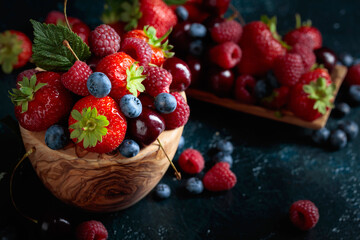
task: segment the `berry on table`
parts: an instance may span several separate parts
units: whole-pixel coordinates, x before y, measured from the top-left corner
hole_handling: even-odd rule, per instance
[[[68,142],[69,140],[68,132],[67,129],[60,125],[56,124],[54,125],[53,125],[46,130],[45,137],[45,142],[48,147],[54,150],[58,150],[64,148]]]
[[[234,149],[233,145],[230,141],[226,140],[222,139],[224,140],[219,140],[216,144],[216,148],[217,150],[228,154],[232,154],[232,153]]]
[[[229,41],[228,41],[215,46],[215,47],[211,48],[209,53],[210,55],[210,61],[221,67],[225,69],[230,69],[236,66],[240,61],[242,56],[242,52],[240,48],[236,43]]]
[[[126,117],[131,118],[137,118],[142,112],[142,105],[140,100],[136,97],[131,94],[126,94],[128,95],[123,96],[120,101],[120,107],[122,112]]]
[[[189,149],[184,150],[179,157],[178,162],[179,165],[183,171],[190,174],[194,174],[198,173],[202,171],[204,167],[204,159],[201,153],[198,151],[194,149],[189,148]]]
[[[195,177],[194,177],[187,179],[185,186],[185,187],[187,191],[193,194],[198,194],[202,193],[204,188],[203,184],[201,180]]]
[[[108,238],[108,234],[107,230],[104,225],[100,222],[99,221],[91,220],[92,221],[87,221],[80,224],[76,229],[76,234],[77,240],[105,240]]]
[[[343,102],[339,103],[337,103],[331,113],[332,116],[336,118],[342,118],[350,113],[351,109],[349,105],[347,103]]]
[[[104,24],[102,24],[94,29],[90,34],[89,40],[90,46],[91,51],[97,56],[100,57],[104,57],[111,54],[118,52],[120,48],[120,37],[114,29],[108,25]]]
[[[186,21],[188,19],[189,15],[189,14],[186,8],[182,6],[178,6],[175,10],[175,12],[179,20],[184,21]]]
[[[306,231],[311,229],[314,228],[317,223],[319,219],[319,213],[318,209],[314,203],[308,200],[298,200],[291,205],[289,212],[289,216],[291,221],[295,226],[301,230]]]
[[[155,99],[154,103],[155,107],[159,112],[164,114],[168,114],[172,112],[176,109],[177,103],[177,102],[174,96],[168,93],[160,93],[159,95],[155,97]]]
[[[313,131],[312,136],[311,136],[314,143],[321,145],[321,144],[325,144],[328,140],[330,136],[330,130],[325,127],[322,128],[318,130]]]
[[[189,35],[194,38],[201,38],[205,37],[207,33],[207,29],[206,28],[203,24],[199,23],[192,23],[189,30]]]
[[[355,104],[360,104],[360,85],[354,85],[350,86],[350,87],[348,91],[348,95],[350,103]]]
[[[214,155],[213,160],[216,162],[227,162],[230,166],[231,167],[233,163],[233,159],[231,155],[227,153],[221,152],[219,152]]]
[[[357,137],[359,131],[359,127],[357,123],[353,121],[346,120],[344,121],[340,121],[338,125],[338,128],[344,131],[346,134],[348,140],[352,140]]]
[[[130,139],[126,139],[120,144],[119,149],[120,154],[124,156],[125,157],[130,158],[135,156],[139,153],[140,149],[139,145],[133,140]]]
[[[92,95],[97,98],[102,98],[106,96],[110,93],[111,89],[111,82],[107,76],[103,73],[99,72],[93,72],[95,73],[91,74],[87,80],[87,88],[91,95]]]
[[[329,143],[331,148],[337,150],[345,147],[348,141],[346,133],[343,130],[339,129],[335,129],[331,134],[329,139]]]
[[[237,179],[234,173],[230,170],[230,166],[228,163],[224,162],[220,162],[216,164],[204,175],[203,182],[205,189],[206,189],[210,191],[223,191],[228,190],[234,187],[237,181]]]
[[[231,41],[235,43],[238,43],[241,38],[243,30],[241,24],[234,20],[227,20],[222,22],[215,25],[215,26],[211,28],[211,36],[214,41],[218,43],[221,43]]]
[[[159,184],[155,187],[155,193],[157,197],[161,199],[165,199],[169,197],[170,197],[171,193],[171,191],[170,187],[166,184],[161,183]]]
[[[179,93],[176,92],[170,93],[175,97],[177,102],[177,106],[175,110],[171,113],[167,114],[163,114],[162,117],[164,118],[166,129],[169,130],[177,128],[185,125],[189,119],[190,111],[189,105],[187,104],[185,100]]]

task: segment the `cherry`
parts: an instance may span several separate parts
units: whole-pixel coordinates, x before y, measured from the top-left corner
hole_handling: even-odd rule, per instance
[[[136,142],[144,146],[148,145],[155,141],[158,137],[165,129],[165,125],[164,120],[162,116],[156,112],[144,106],[142,112],[140,116],[134,119],[130,119],[128,123],[128,127],[129,133]]]
[[[230,97],[234,84],[234,75],[232,71],[218,68],[213,68],[209,73],[209,86],[211,91],[217,95],[223,97],[228,96],[226,97]]]
[[[326,47],[321,47],[323,48],[316,49],[314,52],[316,56],[316,62],[320,64],[323,64],[325,68],[329,70],[330,73],[334,67],[335,66],[337,61],[337,57],[335,53],[330,49]]]
[[[227,10],[229,6],[230,2],[230,0],[204,0],[202,4],[206,7],[207,7],[210,12],[219,16],[224,14]]]
[[[187,64],[182,60],[176,57],[172,57],[172,58],[167,59],[163,66],[163,68],[164,68],[171,73],[173,78],[170,88],[171,91],[182,91],[186,90],[189,86],[191,82],[191,73],[189,68]]]
[[[225,21],[225,19],[218,16],[211,16],[209,17],[205,20],[203,24],[206,26],[209,31],[211,31],[212,28],[215,27],[221,23]]]
[[[199,59],[191,57],[190,56],[187,60],[187,63],[191,73],[191,86],[195,87],[198,86],[200,81],[203,68],[202,63]]]
[[[174,46],[175,50],[177,54],[182,52],[186,52],[189,46],[192,39],[191,38],[188,34],[192,23],[188,21],[183,21],[185,22],[178,23],[174,28],[170,36],[170,41]]]
[[[40,228],[40,232],[41,236],[45,239],[63,239],[70,236],[72,228],[70,222],[65,218],[58,215],[53,215],[49,213],[45,215],[44,215],[41,220],[39,220],[38,224]]]

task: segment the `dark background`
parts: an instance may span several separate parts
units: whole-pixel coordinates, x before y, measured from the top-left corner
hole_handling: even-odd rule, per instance
[[[192,147],[201,151],[205,156],[207,168],[212,165],[210,155],[211,149],[218,139],[226,138],[231,140],[235,146],[233,170],[238,178],[236,186],[228,192],[217,194],[205,192],[198,196],[189,196],[184,190],[181,182],[175,180],[171,168],[161,181],[171,186],[172,194],[169,199],[158,202],[151,193],[137,204],[129,209],[109,214],[96,214],[86,213],[63,204],[56,199],[44,188],[29,163],[25,162],[15,176],[14,189],[14,196],[20,208],[28,215],[38,218],[45,213],[57,211],[70,218],[75,224],[83,220],[97,219],[103,222],[109,231],[109,239],[309,239],[360,239],[360,192],[359,137],[348,144],[346,148],[335,152],[313,145],[308,135],[308,130],[224,109],[189,99],[191,117],[183,132],[186,140],[185,148]],[[359,1],[311,0],[282,0],[266,1],[241,0],[232,2],[240,11],[246,22],[257,20],[263,14],[278,16],[278,29],[281,35],[285,33],[295,24],[294,13],[300,13],[304,20],[310,18],[323,34],[324,44],[340,54],[347,52],[356,57],[360,57]],[[7,96],[10,89],[15,86],[15,78],[20,70],[10,75],[0,74],[0,130],[1,172],[7,173],[0,183],[0,237],[6,232],[13,231],[18,232],[19,239],[38,239],[36,226],[19,215],[11,205],[9,195],[9,180],[12,169],[24,152],[13,115],[13,107]],[[0,0],[0,32],[7,29],[14,29],[23,31],[31,36],[32,31],[29,19],[43,20],[49,11],[62,8],[62,1],[19,0],[6,1]],[[300,199],[309,199],[319,207],[320,217],[318,225],[310,232],[301,232],[292,227],[288,220],[287,213],[291,203]],[[81,18],[93,28],[100,23],[98,17],[102,10],[103,1],[74,0],[69,2],[68,15]],[[360,108],[353,108],[352,112],[347,118],[359,122]],[[329,119],[328,128],[336,127],[336,119]]]

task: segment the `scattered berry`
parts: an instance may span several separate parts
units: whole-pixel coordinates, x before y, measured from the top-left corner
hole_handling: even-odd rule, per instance
[[[232,167],[233,161],[233,159],[231,155],[227,153],[221,152],[219,152],[214,155],[213,160],[216,162],[227,162],[230,166],[231,167]]]
[[[206,189],[210,191],[221,191],[228,190],[234,187],[237,181],[237,179],[234,173],[230,170],[230,166],[228,163],[224,162],[220,162],[216,164],[204,175],[203,182],[205,189]]]
[[[101,222],[93,220],[89,221],[87,221],[82,223],[78,226],[76,230],[76,234],[77,240],[106,240],[108,237],[108,233],[105,227]]]
[[[167,70],[172,76],[172,82],[170,86],[170,91],[179,91],[177,92],[185,91],[189,86],[191,82],[191,72],[187,64],[182,60],[176,57],[173,57],[166,60],[163,66],[163,68]]]
[[[176,14],[179,20],[184,21],[186,21],[188,19],[189,15],[189,14],[186,8],[182,6],[178,6],[175,11]]]
[[[87,86],[87,81],[90,75],[93,73],[90,67],[84,62],[80,61],[76,61],[72,67],[65,73],[61,75],[61,81],[66,88],[76,94],[82,96],[86,96],[90,94],[88,89]]]
[[[349,99],[349,101],[353,104],[360,104],[360,85],[354,85],[350,86],[348,93]]]
[[[289,216],[291,221],[295,226],[301,230],[307,231],[314,227],[317,223],[319,219],[319,214],[318,209],[313,202],[312,202],[308,200],[298,200],[291,205],[289,212]]]
[[[228,41],[230,42],[225,42],[218,45],[212,48],[211,48],[209,53],[211,62],[212,62],[225,69],[229,69],[234,67],[235,66],[240,62],[242,54],[240,47],[236,44],[236,43]]]
[[[232,153],[234,149],[233,145],[230,141],[226,140],[221,140],[216,143],[216,148],[217,150],[228,154],[232,154]]]
[[[273,70],[275,75],[277,79],[282,85],[290,87],[294,86],[297,83],[304,72],[304,64],[303,64],[301,56],[297,54],[292,53],[288,53],[284,56],[280,57],[275,60],[274,64],[274,68]]]
[[[95,73],[91,74],[87,80],[87,88],[90,94],[97,98],[102,98],[106,96],[110,93],[111,89],[111,82],[107,76],[103,73],[99,72],[93,72]]]
[[[314,143],[321,145],[326,143],[328,140],[330,136],[330,131],[325,127],[322,128],[318,130],[313,131],[312,135],[312,139]]]
[[[331,134],[329,139],[329,143],[331,148],[337,150],[345,147],[347,143],[347,137],[346,133],[343,130],[339,129],[335,129]]]
[[[174,93],[170,93],[176,98],[177,104],[176,110],[171,113],[162,115],[165,121],[165,123],[166,129],[169,130],[177,128],[185,125],[187,122],[189,118],[190,113],[190,109],[184,98],[183,98],[179,93],[175,92]]]
[[[199,39],[197,40],[192,41],[189,45],[189,51],[191,55],[196,56],[201,56],[204,50],[204,45],[202,40]]]
[[[187,179],[185,187],[187,191],[193,194],[198,194],[202,193],[204,188],[203,184],[201,180],[195,177],[194,177]]]
[[[91,52],[100,57],[104,57],[111,54],[118,52],[120,48],[120,37],[113,28],[108,25],[104,24],[102,24],[94,29],[90,34],[89,40],[90,44]]]
[[[352,85],[360,85],[360,64],[356,64],[356,65],[351,66],[348,70],[345,80],[346,83],[351,86]]]
[[[120,154],[124,156],[125,157],[130,158],[135,156],[139,153],[140,149],[139,145],[133,140],[130,139],[126,139],[120,144],[119,149]]]
[[[140,100],[136,97],[131,94],[126,94],[128,95],[123,96],[120,101],[120,107],[122,112],[126,117],[131,118],[136,118],[141,114],[142,110],[142,105]]]
[[[156,96],[154,104],[156,109],[161,113],[166,114],[168,114],[172,112],[176,109],[177,102],[174,96],[168,93],[161,93],[157,96]]]
[[[234,20],[228,20],[218,24],[211,29],[211,36],[212,38],[215,42],[220,43],[231,41],[235,43],[238,43],[241,38],[243,30],[241,24]]]
[[[141,66],[147,67],[151,60],[151,59],[153,52],[150,46],[147,42],[142,39],[138,38],[126,38],[122,41],[121,46],[121,51],[125,52],[126,53],[134,59],[139,62]]]
[[[350,67],[353,65],[354,61],[354,60],[353,56],[348,53],[344,53],[340,55],[340,60],[345,66]]]
[[[342,118],[350,113],[351,109],[349,105],[347,103],[343,102],[339,103],[337,103],[331,113],[332,116],[336,118]]]
[[[189,35],[194,38],[201,38],[205,37],[207,33],[207,29],[206,28],[203,24],[197,23],[192,23],[189,30]]]
[[[185,145],[185,139],[182,135],[179,141],[178,148],[178,149],[182,149]]]
[[[256,84],[256,80],[250,75],[242,75],[238,77],[237,78],[235,82],[235,99],[243,103],[250,104],[255,104],[256,100],[254,96],[254,89]]]
[[[170,187],[166,184],[161,183],[159,184],[155,187],[155,193],[157,197],[161,199],[165,199],[169,197],[170,197],[171,193],[171,191]]]
[[[154,66],[149,66],[147,73],[148,74],[146,78],[142,83],[145,87],[145,92],[150,95],[150,96],[155,97],[161,93],[169,93],[170,89],[170,86],[172,82],[172,76],[168,71],[163,68],[158,67]]]
[[[54,150],[57,150],[61,149],[65,147],[69,140],[68,131],[62,126],[56,124],[54,125],[53,125],[46,130],[45,137],[45,142],[48,147]]]
[[[358,134],[359,130],[359,127],[357,123],[353,121],[345,120],[347,121],[340,121],[338,125],[338,128],[344,131],[346,134],[348,140],[352,140],[356,138]]]
[[[204,167],[204,159],[201,153],[198,151],[194,149],[189,148],[189,149],[184,150],[179,157],[178,161],[179,165],[183,171],[190,174],[194,174],[198,173],[202,171]]]

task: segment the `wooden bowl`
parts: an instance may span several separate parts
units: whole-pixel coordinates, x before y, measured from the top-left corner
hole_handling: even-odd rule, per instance
[[[34,147],[37,150],[29,156],[30,161],[37,174],[46,187],[59,199],[64,202],[89,211],[96,212],[110,212],[120,210],[129,207],[139,201],[145,196],[156,186],[167,170],[169,166],[169,162],[159,145],[156,141],[140,151],[138,155],[132,158],[125,158],[118,153],[113,155],[90,153],[83,157],[78,157],[73,146],[63,150],[53,150],[47,147],[45,143],[45,131],[39,132],[32,132],[20,127],[21,133],[25,147],[27,151]],[[183,127],[177,129],[165,131],[158,137],[171,160],[174,157],[183,131]]]

